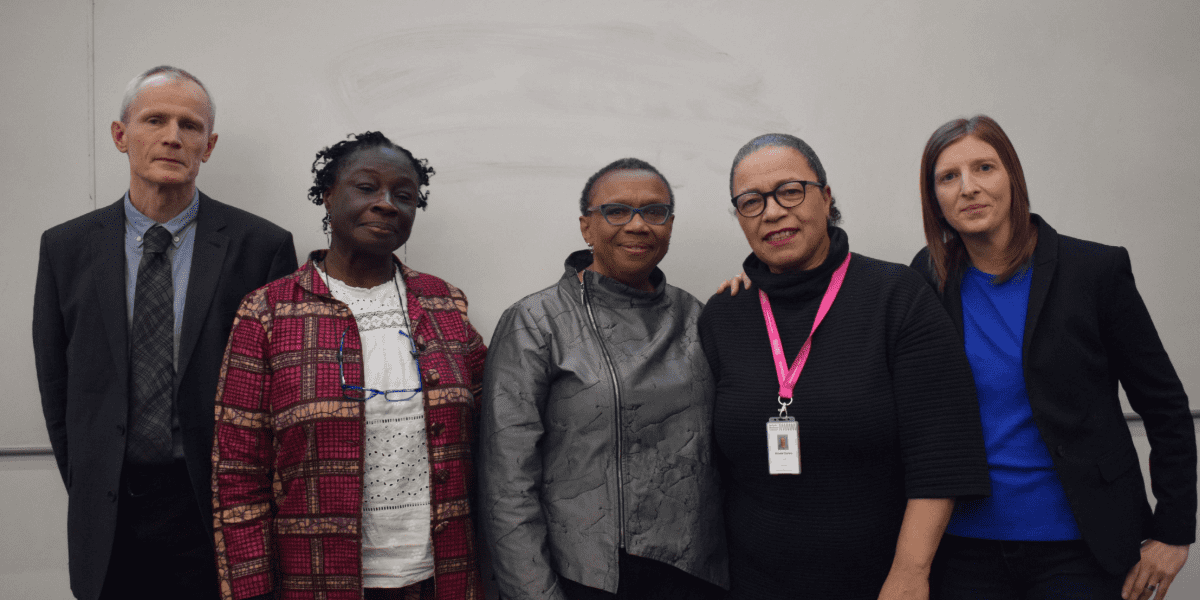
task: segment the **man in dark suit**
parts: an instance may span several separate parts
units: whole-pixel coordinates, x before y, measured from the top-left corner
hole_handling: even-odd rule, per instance
[[[236,308],[246,293],[297,268],[291,234],[270,222],[212,199],[197,190],[195,181],[200,165],[207,161],[218,139],[213,130],[215,110],[205,87],[186,71],[157,66],[131,81],[118,120],[110,125],[114,143],[130,160],[129,192],[119,201],[48,230],[42,236],[34,305],[33,336],[38,383],[50,441],[68,493],[68,538],[71,587],[77,598],[216,598],[210,478],[214,399],[221,361]]]

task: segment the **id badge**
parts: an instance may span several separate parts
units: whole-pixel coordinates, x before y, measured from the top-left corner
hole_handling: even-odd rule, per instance
[[[770,475],[801,474],[799,439],[798,441],[798,425],[793,417],[771,417],[766,425],[769,465],[769,471]]]

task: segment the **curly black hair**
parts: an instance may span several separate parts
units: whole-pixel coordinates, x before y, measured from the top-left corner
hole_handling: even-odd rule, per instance
[[[587,216],[591,200],[590,195],[596,181],[610,172],[628,170],[642,170],[652,172],[661,179],[668,190],[669,196],[669,203],[673,208],[675,204],[672,187],[665,177],[653,166],[643,160],[635,158],[621,158],[607,165],[595,173],[587,180],[580,199],[580,207],[582,215]]]
[[[359,134],[349,134],[347,139],[319,151],[310,169],[314,175],[314,184],[310,187],[307,198],[315,205],[323,205],[325,193],[334,186],[347,157],[362,149],[378,147],[390,147],[407,156],[419,178],[418,187],[418,208],[426,209],[429,190],[420,191],[422,187],[427,187],[431,176],[435,175],[435,170],[429,165],[427,160],[415,158],[411,152],[388,139],[385,135],[377,131],[369,131]],[[328,212],[322,220],[324,230],[328,231],[330,219]]]

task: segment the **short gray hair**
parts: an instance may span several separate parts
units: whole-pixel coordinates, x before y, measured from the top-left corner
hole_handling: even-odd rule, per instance
[[[119,118],[122,123],[127,123],[128,121],[130,107],[137,96],[146,85],[147,80],[156,76],[162,76],[174,80],[183,79],[191,81],[198,85],[204,93],[208,104],[208,122],[209,134],[213,131],[215,124],[215,105],[211,96],[206,87],[200,80],[185,70],[167,65],[161,65],[152,68],[133,78],[128,84],[121,104]]]

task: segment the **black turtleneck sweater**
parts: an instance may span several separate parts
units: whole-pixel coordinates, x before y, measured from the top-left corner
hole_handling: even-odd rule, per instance
[[[773,274],[752,253],[743,264],[755,287],[732,298],[728,293],[714,296],[705,307],[698,323],[702,344],[718,385],[714,419],[718,459],[726,488],[732,599],[876,598],[890,568],[907,499],[986,495],[990,488],[973,379],[962,346],[950,319],[920,275],[907,267],[854,254],[839,295],[813,337],[811,353],[799,379],[789,414],[798,420],[802,475],[768,475],[766,423],[777,412],[779,387],[757,290],[768,293],[789,367],[806,338],[829,280],[848,252],[847,235],[839,228],[831,228],[830,254],[820,267],[798,273]]]

